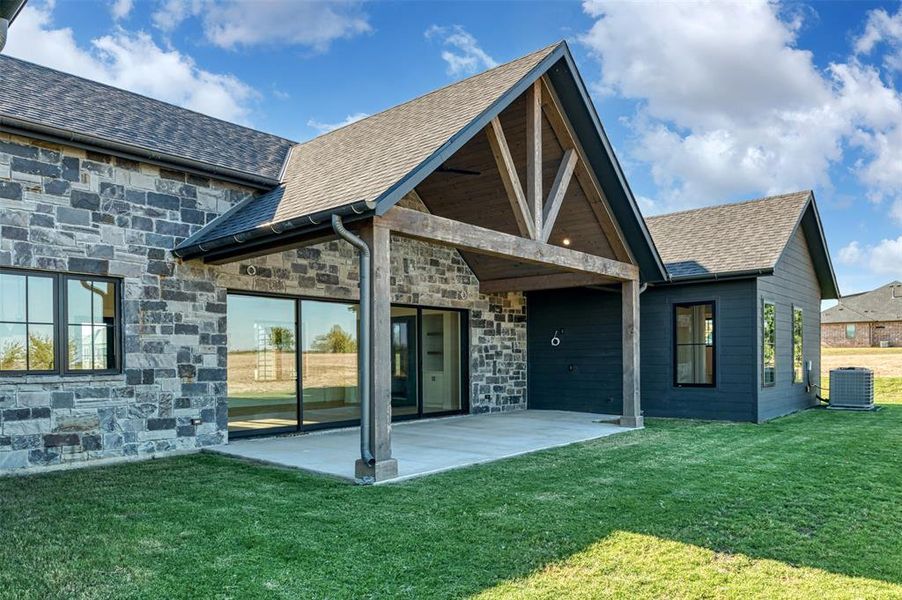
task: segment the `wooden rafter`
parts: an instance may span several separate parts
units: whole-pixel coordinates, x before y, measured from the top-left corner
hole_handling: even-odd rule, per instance
[[[635,265],[541,242],[445,218],[395,206],[383,216],[377,218],[378,224],[406,237],[423,240],[480,254],[502,258],[518,262],[548,266],[557,270],[598,275],[622,281],[638,279],[638,269]]]
[[[533,219],[522,188],[499,118],[495,117],[491,120],[490,124],[486,129],[492,152],[509,200],[521,235],[536,240],[537,234]]]
[[[543,216],[542,197],[543,193],[542,174],[542,107],[541,83],[538,79],[528,90],[526,96],[526,120],[527,176],[526,199],[532,215],[535,234],[541,234],[543,230]]]
[[[565,152],[544,206],[543,222],[540,239],[543,243],[548,241],[554,226],[578,161],[576,151],[572,148],[568,148]]]
[[[543,84],[543,111],[560,144],[566,149],[574,148],[579,158],[575,170],[575,176],[589,199],[589,204],[619,260],[634,262],[600,185],[591,170],[581,147],[577,140],[573,129],[562,110],[560,102],[553,88],[543,77],[541,80]]]

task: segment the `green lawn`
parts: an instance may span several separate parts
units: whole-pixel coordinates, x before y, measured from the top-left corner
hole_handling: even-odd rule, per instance
[[[793,598],[902,598],[902,404],[872,414],[812,410],[762,425],[650,420],[646,430],[390,486],[363,488],[285,470],[251,465],[212,455],[197,455],[120,466],[0,480],[0,597],[7,598],[446,598],[450,597]]]

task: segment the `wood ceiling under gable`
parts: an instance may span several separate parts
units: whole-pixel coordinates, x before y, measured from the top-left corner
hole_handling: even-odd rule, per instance
[[[436,171],[417,186],[416,191],[428,211],[435,215],[514,235],[522,235],[489,141],[489,128],[469,141],[444,163],[446,168],[478,174]],[[549,244],[562,246],[566,237],[570,242],[569,249],[632,263],[621,236],[583,160],[579,158],[548,240]],[[542,201],[548,198],[567,148],[573,148],[578,156],[581,150],[574,147],[574,138],[567,133],[567,119],[559,112],[554,94],[549,84],[543,81],[541,128],[541,143]],[[527,190],[527,102],[530,98],[528,92],[518,98],[498,116],[522,189]],[[532,278],[557,273],[545,267],[461,251],[461,255],[481,282],[527,277]]]

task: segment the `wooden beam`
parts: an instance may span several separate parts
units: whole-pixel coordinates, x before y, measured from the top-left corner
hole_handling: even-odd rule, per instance
[[[544,206],[543,224],[541,232],[540,240],[546,243],[549,239],[574,172],[578,158],[576,152],[573,148],[568,148],[565,152]]]
[[[356,480],[364,482],[376,482],[397,477],[397,460],[392,458],[391,441],[391,329],[390,240],[390,231],[372,220],[361,228],[360,235],[370,248],[371,254],[370,279],[372,294],[370,347],[371,389],[370,401],[371,415],[369,432],[371,449],[376,464],[369,465],[358,459],[355,466]]]
[[[505,189],[521,235],[536,240],[536,233],[533,219],[530,213],[527,203],[499,118],[495,116],[486,129],[492,152]]]
[[[551,289],[558,289],[609,284],[613,282],[612,278],[586,273],[555,273],[553,274],[486,280],[480,281],[480,292],[485,294],[518,291],[531,291]]]
[[[526,122],[527,172],[526,199],[532,215],[535,233],[540,234],[543,230],[543,216],[542,198],[543,194],[542,173],[542,106],[541,84],[540,80],[536,80],[526,93]]]
[[[621,425],[627,427],[643,427],[640,399],[640,333],[639,329],[640,313],[639,281],[626,281],[621,284],[622,288],[622,331],[623,393]]]
[[[638,280],[638,268],[634,265],[549,244],[445,218],[395,206],[376,220],[380,225],[390,229],[397,234],[461,249],[480,254],[531,264],[545,265],[561,270],[607,276],[619,280]]]
[[[569,121],[566,117],[552,85],[543,76],[543,107],[544,113],[559,142],[565,148],[575,148],[579,158],[575,172],[576,178],[586,194],[588,201],[618,260],[629,262],[635,262],[626,244],[625,239],[615,219],[601,187],[590,167],[583,150]]]

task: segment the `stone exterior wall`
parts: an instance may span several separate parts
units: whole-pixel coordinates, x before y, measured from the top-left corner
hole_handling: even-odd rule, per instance
[[[357,264],[353,250],[343,242],[334,242],[221,266],[206,266],[197,261],[181,262],[168,253],[175,244],[253,192],[240,187],[144,164],[0,133],[0,266],[121,277],[123,294],[124,370],[119,375],[33,376],[0,376],[0,472],[100,459],[148,456],[224,443],[227,439],[226,363],[226,289],[276,292],[350,300],[357,298]],[[393,302],[468,310],[470,328],[470,405],[473,413],[526,408],[526,331],[525,298],[520,294],[480,295],[477,281],[456,251],[406,239],[392,238]]]
[[[872,323],[864,322],[855,323],[856,329],[854,338],[850,339],[846,337],[846,323],[822,323],[822,342],[824,346],[841,348],[846,347],[879,347],[881,342],[885,341],[892,347],[902,347],[902,321]]]

